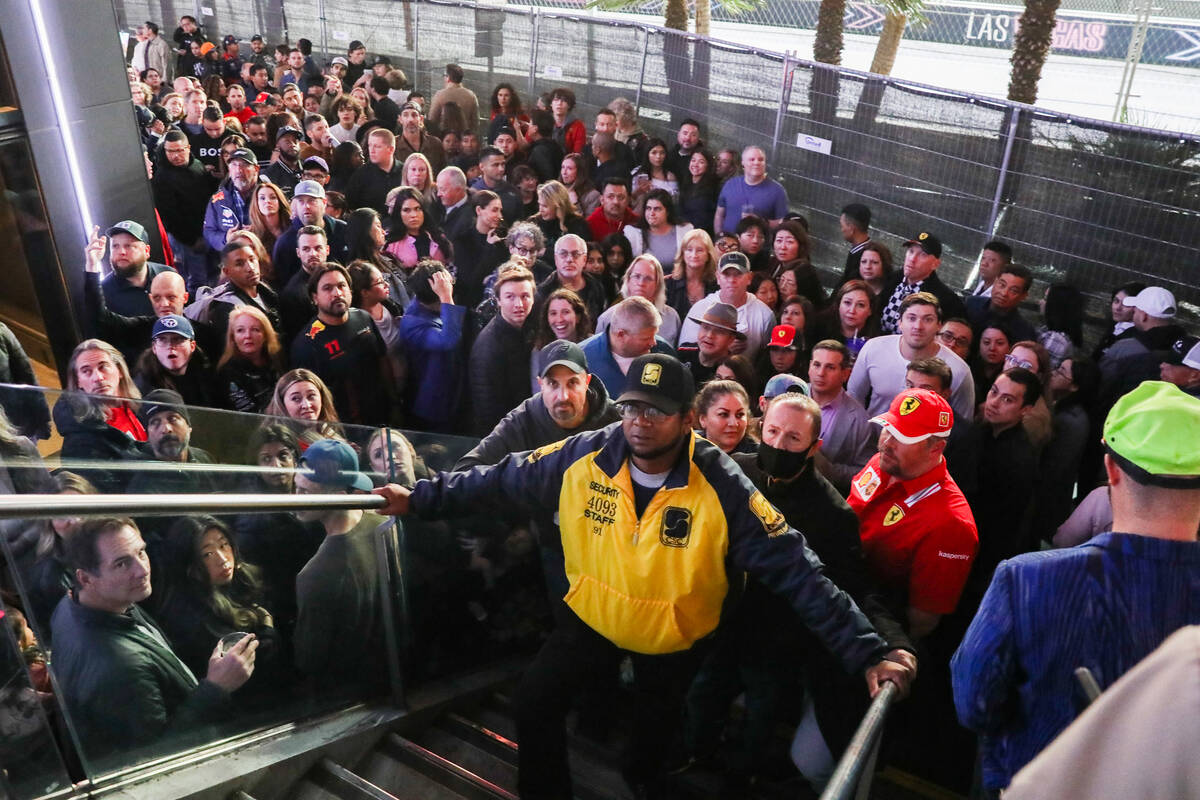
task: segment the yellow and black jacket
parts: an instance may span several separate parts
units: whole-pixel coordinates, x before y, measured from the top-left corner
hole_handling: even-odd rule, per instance
[[[851,599],[824,576],[819,559],[727,455],[701,437],[690,435],[686,451],[638,518],[628,464],[629,448],[618,422],[600,430],[580,434],[527,453],[512,454],[494,466],[444,474],[416,484],[412,497],[413,513],[427,518],[476,513],[483,507],[557,508],[569,590],[564,600],[581,620],[622,649],[651,655],[685,650],[717,628],[729,589],[746,571],[789,600],[806,624],[852,672],[878,660],[889,649]]]

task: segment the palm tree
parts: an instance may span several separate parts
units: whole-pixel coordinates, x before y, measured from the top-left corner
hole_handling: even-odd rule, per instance
[[[843,27],[845,11],[845,0],[821,0],[819,8],[813,48],[813,60],[820,62],[840,66],[843,47]]]
[[[1026,0],[1024,10],[1019,20],[1011,60],[1012,68],[1008,93],[1009,100],[1030,104],[1035,104],[1037,97],[1037,89],[1043,67],[1051,45],[1060,0]]]
[[[881,75],[890,75],[909,17],[920,22],[926,0],[884,0],[885,18],[869,72]]]

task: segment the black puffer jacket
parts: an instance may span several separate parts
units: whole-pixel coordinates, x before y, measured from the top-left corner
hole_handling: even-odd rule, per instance
[[[60,455],[65,467],[87,478],[103,494],[122,492],[133,472],[119,469],[108,470],[101,467],[75,468],[68,463],[75,460],[89,460],[119,462],[146,459],[143,446],[124,432],[105,423],[103,410],[83,395],[68,393],[62,395],[55,404],[52,415],[56,429],[64,440]]]

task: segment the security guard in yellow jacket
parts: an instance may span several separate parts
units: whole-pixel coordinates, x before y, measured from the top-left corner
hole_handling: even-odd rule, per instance
[[[520,751],[518,787],[523,798],[571,798],[564,724],[574,694],[630,654],[636,679],[636,717],[624,774],[639,795],[656,797],[662,790],[662,761],[687,688],[734,587],[746,571],[789,600],[801,618],[850,671],[864,670],[872,695],[885,679],[907,686],[909,667],[882,659],[889,649],[851,599],[822,575],[819,559],[727,455],[692,431],[694,382],[682,363],[668,355],[650,354],[633,360],[617,403],[622,422],[529,452],[510,455],[496,465],[419,481],[411,492],[394,485],[377,490],[389,500],[382,513],[412,513],[429,518],[475,513],[482,507],[556,507],[569,589],[564,601],[573,613],[549,638],[522,679],[515,698]]]

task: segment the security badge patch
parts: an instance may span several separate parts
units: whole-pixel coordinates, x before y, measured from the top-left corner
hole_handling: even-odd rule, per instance
[[[788,531],[788,524],[782,513],[771,504],[760,491],[756,490],[750,495],[749,502],[750,510],[760,521],[769,537],[778,536]]]
[[[661,365],[656,363],[648,363],[643,368],[640,380],[641,384],[647,386],[657,386],[661,378]]]
[[[692,515],[689,509],[671,506],[665,509],[662,515],[662,523],[660,531],[660,543],[666,547],[687,548],[689,541]]]
[[[534,463],[544,456],[553,453],[560,449],[566,444],[567,440],[564,439],[557,442],[551,443],[530,452],[526,459],[527,463]]]

